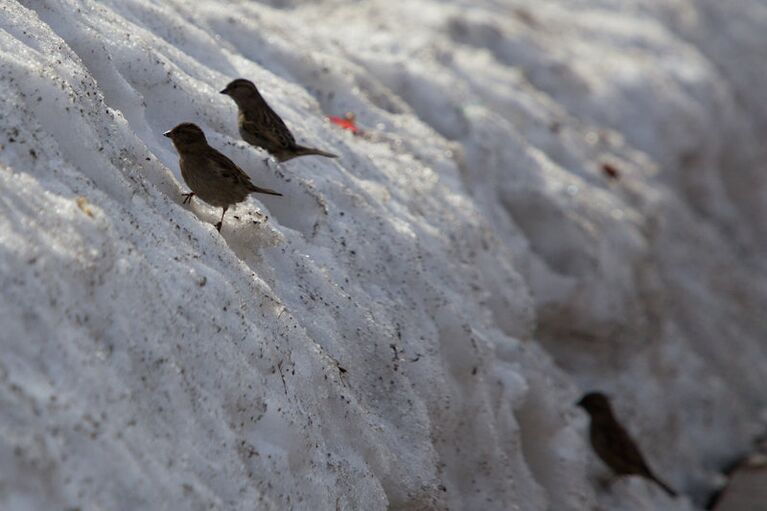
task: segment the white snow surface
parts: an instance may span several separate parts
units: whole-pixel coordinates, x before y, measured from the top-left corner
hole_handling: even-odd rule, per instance
[[[698,509],[720,482],[717,473],[762,431],[767,393],[767,274],[763,256],[767,248],[767,3],[759,0],[370,0],[364,1],[2,0],[0,8],[0,507],[4,510],[669,510]],[[285,197],[254,196],[229,212],[220,235],[213,226],[220,212],[197,200],[184,206],[176,153],[162,133],[183,120],[200,124],[212,143],[250,173],[255,183],[282,191]],[[585,414],[574,405],[584,390],[605,390],[657,473],[686,495],[674,500],[640,478],[605,481],[609,472],[590,451]],[[338,153],[338,160],[307,156],[276,166],[238,137],[234,102],[217,92],[237,76],[254,80],[300,142]],[[325,119],[352,110],[368,137],[355,137]],[[605,176],[604,163],[618,170],[618,180]]]

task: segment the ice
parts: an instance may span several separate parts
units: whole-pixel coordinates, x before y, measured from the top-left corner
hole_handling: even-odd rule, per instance
[[[721,482],[720,472],[764,430],[767,276],[764,265],[767,144],[767,93],[762,86],[767,12],[759,0],[494,1],[420,0],[221,2],[210,0],[5,0],[0,8],[0,509],[14,510],[82,509],[531,510],[698,510]],[[221,212],[195,199],[185,206],[177,156],[163,132],[184,121],[199,123],[211,143],[244,168],[258,185],[277,189],[284,197],[254,196],[228,213],[220,235],[213,226]],[[684,494],[675,501],[641,478],[607,480],[609,474],[588,445],[586,416],[574,404],[584,391],[604,390],[658,475]],[[217,92],[237,76],[252,79],[301,143],[334,152],[338,160],[305,156],[278,166],[238,137],[234,102]],[[354,136],[326,120],[352,111],[364,136]]]

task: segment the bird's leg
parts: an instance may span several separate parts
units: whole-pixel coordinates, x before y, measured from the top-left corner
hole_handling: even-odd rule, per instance
[[[182,204],[186,204],[191,203],[191,200],[194,195],[195,197],[195,192],[189,192],[181,195],[184,197]]]
[[[216,224],[215,225],[215,226],[220,233],[222,227],[224,216],[228,208],[229,207],[224,207],[222,213],[220,221]]]

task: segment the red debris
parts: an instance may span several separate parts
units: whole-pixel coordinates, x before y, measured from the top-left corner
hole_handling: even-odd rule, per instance
[[[601,165],[601,169],[606,176],[612,179],[619,179],[620,173],[618,169],[614,166],[609,163],[604,163]]]
[[[355,122],[355,115],[351,112],[347,112],[344,117],[332,116],[328,116],[329,121],[343,129],[350,131],[354,134],[358,134],[359,130]]]

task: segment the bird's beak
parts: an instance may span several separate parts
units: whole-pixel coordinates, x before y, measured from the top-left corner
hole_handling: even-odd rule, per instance
[[[218,92],[221,94],[229,95],[228,94],[228,90],[226,89],[224,89]]]
[[[164,131],[163,136],[170,138],[171,136],[171,130],[165,132]]]

